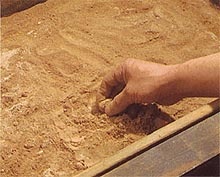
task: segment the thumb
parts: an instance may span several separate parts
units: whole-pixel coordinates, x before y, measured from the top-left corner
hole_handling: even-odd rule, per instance
[[[106,106],[105,111],[107,115],[112,116],[117,114],[123,111],[132,103],[130,98],[128,94],[126,92],[126,88],[121,91],[123,92],[121,92],[116,96],[114,98],[110,103]]]

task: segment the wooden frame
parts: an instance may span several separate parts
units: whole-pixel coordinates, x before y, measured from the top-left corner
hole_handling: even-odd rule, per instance
[[[106,173],[101,176],[105,177],[128,176],[150,176],[148,177],[157,176],[188,176],[192,175],[201,176],[215,176],[220,174],[218,169],[219,165],[217,161],[216,162],[212,167],[207,168],[208,162],[210,159],[217,158],[219,153],[219,135],[220,123],[219,125],[220,112],[215,114],[177,134],[167,139],[163,142],[145,151],[137,156]]]
[[[100,162],[84,171],[76,176],[79,177],[83,177],[88,176],[86,177],[95,176],[99,176],[109,171],[115,167],[127,161],[141,153],[163,141],[164,141],[170,137],[192,126],[219,111],[220,107],[219,103],[219,99],[208,104],[203,106],[196,110],[177,120],[163,127],[149,135],[139,140],[119,151],[114,155],[107,158],[106,158]]]

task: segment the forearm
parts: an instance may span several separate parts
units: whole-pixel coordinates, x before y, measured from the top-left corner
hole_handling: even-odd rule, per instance
[[[177,94],[181,94],[184,97],[218,97],[219,95],[219,85],[220,63],[220,53],[216,53],[218,54],[209,55],[209,56],[202,57],[188,61],[182,64],[177,65],[175,75],[176,80],[177,78],[177,88],[179,93]]]

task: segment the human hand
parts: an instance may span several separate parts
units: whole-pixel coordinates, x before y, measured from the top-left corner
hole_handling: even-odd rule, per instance
[[[176,65],[166,65],[149,62],[133,59],[128,59],[117,67],[112,71],[105,76],[101,84],[98,96],[97,97],[97,102],[101,102],[103,100],[107,98],[114,98],[110,103],[106,105],[105,109],[105,113],[110,116],[116,115],[126,109],[130,105],[134,103],[147,103],[147,104],[155,102],[167,105],[172,104],[178,101],[183,97],[176,92],[175,83],[175,74]],[[118,94],[118,88],[122,88]],[[116,96],[115,91],[117,94]]]

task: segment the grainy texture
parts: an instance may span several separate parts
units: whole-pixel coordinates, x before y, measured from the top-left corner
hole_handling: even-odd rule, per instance
[[[93,165],[105,157],[109,156],[149,133],[147,127],[143,126],[134,119],[125,114],[117,117],[110,118],[103,114],[91,114],[92,106],[94,102],[98,87],[105,73],[114,66],[128,58],[135,58],[168,64],[180,63],[193,58],[215,53],[220,51],[220,15],[219,11],[211,6],[209,0],[148,0],[142,1],[130,0],[87,0],[83,1],[79,0],[49,0],[43,4],[38,5],[26,10],[1,19],[2,27],[1,48],[2,46],[1,67],[1,128],[0,137],[1,141],[0,172],[2,176],[68,176],[72,173],[76,174],[84,169]],[[168,107],[160,107],[154,116],[155,122],[163,122],[171,118],[177,119],[211,100],[197,98],[184,100],[175,105]]]

